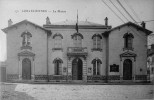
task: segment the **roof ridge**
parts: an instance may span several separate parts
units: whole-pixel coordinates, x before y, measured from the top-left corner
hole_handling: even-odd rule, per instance
[[[57,25],[55,24],[60,25],[76,25],[74,24],[78,21],[74,20],[67,20],[69,19],[66,20],[52,23],[51,25]],[[80,24],[78,25],[104,25],[102,24],[101,24],[94,22],[81,20],[77,22]]]

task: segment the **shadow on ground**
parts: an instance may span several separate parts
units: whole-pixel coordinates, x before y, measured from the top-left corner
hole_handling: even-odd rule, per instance
[[[0,94],[1,98],[0,100],[36,100],[32,97],[31,97],[24,92],[19,92],[15,91],[15,89],[17,85],[15,84],[4,84],[4,83],[0,85],[1,96]]]

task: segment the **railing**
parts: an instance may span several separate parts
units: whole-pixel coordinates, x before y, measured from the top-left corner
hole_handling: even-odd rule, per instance
[[[67,51],[68,56],[70,54],[74,54],[87,55],[88,53],[87,47],[69,47],[68,46]]]

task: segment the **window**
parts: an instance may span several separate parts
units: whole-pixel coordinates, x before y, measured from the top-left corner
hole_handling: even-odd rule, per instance
[[[100,71],[101,69],[100,68],[102,63],[100,59],[95,59],[92,61],[93,67],[93,75],[100,75]]]
[[[133,49],[132,44],[133,46],[133,40],[134,36],[130,33],[126,33],[123,38],[124,38],[124,49],[127,49],[132,50]]]
[[[59,58],[57,58],[53,61],[54,65],[55,75],[62,75],[62,65],[63,61]]]
[[[75,35],[77,36],[74,36],[73,40],[74,38],[74,46],[77,47],[82,47],[82,39],[79,35]]]
[[[21,49],[31,49],[32,48],[31,45],[31,41],[30,41],[32,36],[31,33],[30,33],[27,31],[21,34],[22,40],[22,45]]]
[[[54,41],[54,49],[58,49],[56,50],[61,49],[62,49],[62,41],[63,37],[60,33],[56,33],[53,37]]]
[[[60,36],[56,36],[54,42],[54,47],[57,48],[62,48],[62,40]]]
[[[74,47],[82,47],[82,43],[83,35],[80,33],[74,33],[72,36]]]
[[[93,50],[102,50],[101,47],[102,49],[101,44],[101,39],[102,39],[101,35],[97,34],[95,34],[92,36],[93,42]]]

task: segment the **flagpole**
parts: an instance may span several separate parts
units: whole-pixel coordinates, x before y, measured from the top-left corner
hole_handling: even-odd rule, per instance
[[[77,34],[78,32],[78,9],[77,11],[77,19],[76,28]]]
[[[77,26],[78,24],[78,9],[77,11]]]

